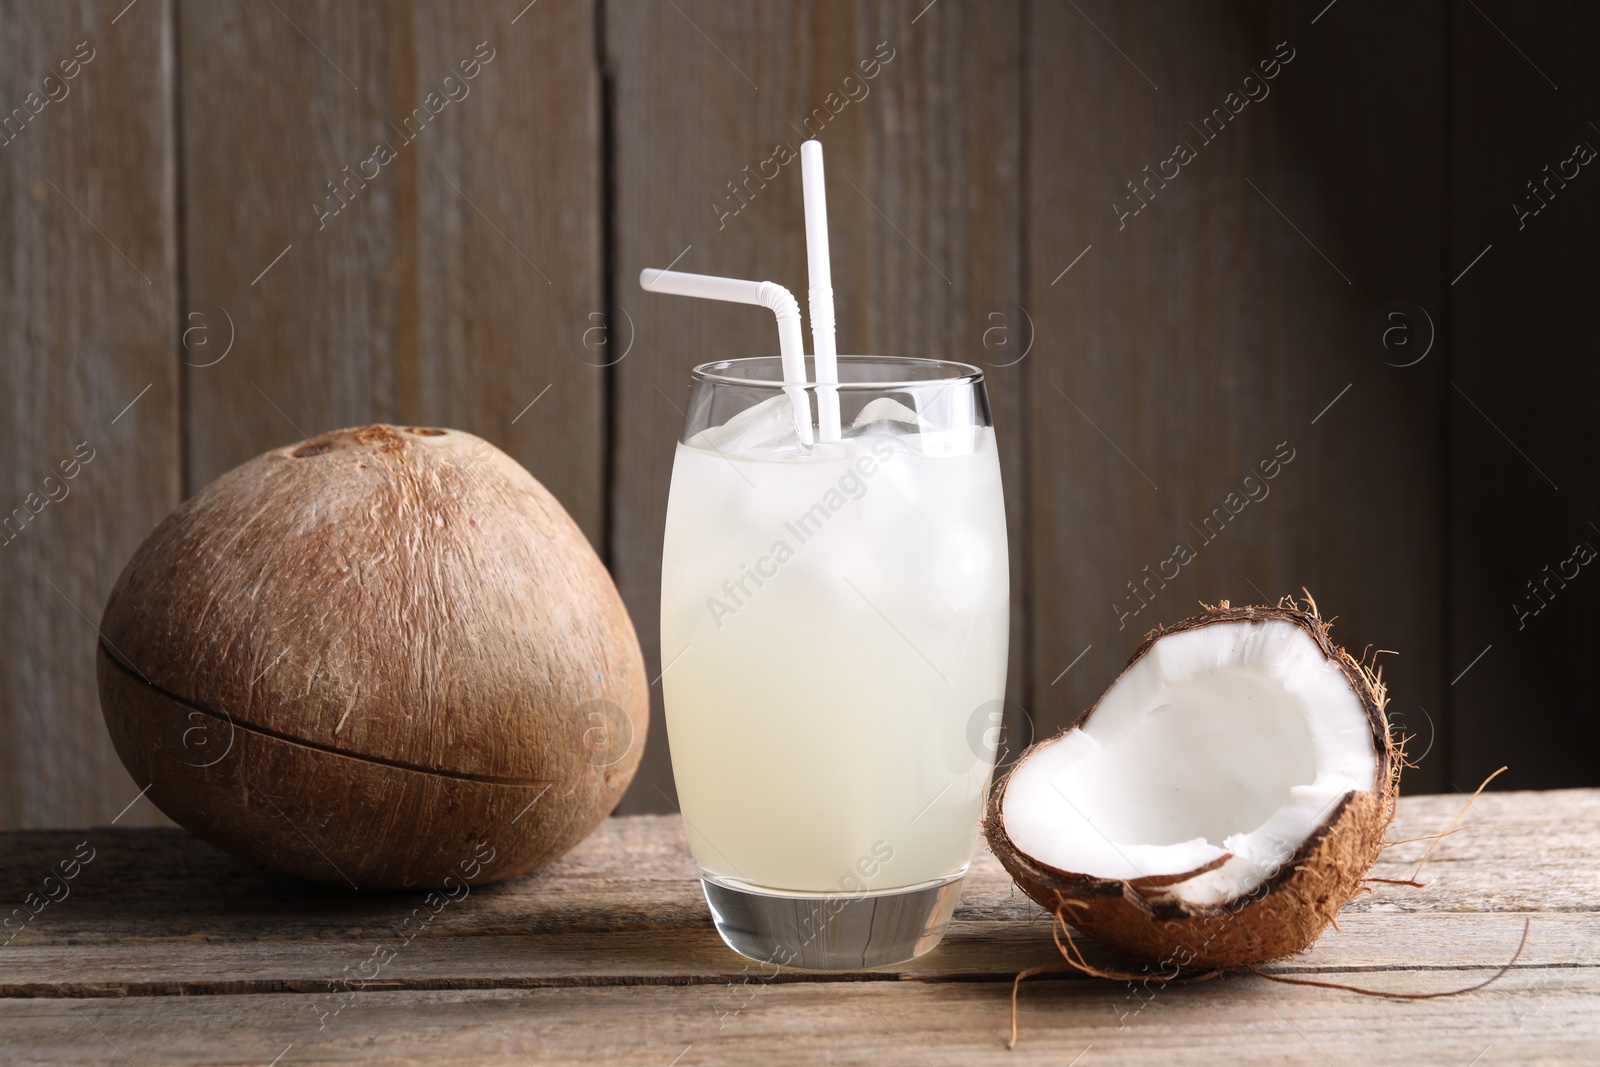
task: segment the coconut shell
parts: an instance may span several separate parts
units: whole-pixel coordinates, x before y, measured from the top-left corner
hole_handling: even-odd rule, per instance
[[[306,878],[368,890],[490,881],[520,873],[560,856],[610,813],[638,767],[648,723],[648,685],[639,643],[615,585],[579,528],[546,489],[510,457],[477,437],[454,430],[370,426],[330,432],[297,445],[272,450],[226,473],[171,514],[136,551],[114,588],[102,619],[97,673],[103,714],[121,760],[159,808],[187,829],[225,849]]]
[[[1309,599],[1304,609],[1287,600],[1274,607],[1229,607],[1226,602],[1167,628],[1151,632],[1123,668],[1125,674],[1161,637],[1217,623],[1285,621],[1301,627],[1346,676],[1367,714],[1375,747],[1377,792],[1353,791],[1332,807],[1322,823],[1272,876],[1239,898],[1214,906],[1196,906],[1170,896],[1166,888],[1195,874],[1136,881],[1109,880],[1063,871],[1038,863],[1015,847],[1005,830],[1001,815],[1009,774],[992,788],[985,814],[985,832],[992,851],[1028,896],[1090,937],[1139,960],[1181,970],[1225,970],[1280,958],[1310,947],[1345,903],[1362,890],[1366,875],[1380,853],[1393,815],[1403,758],[1390,737],[1384,711],[1386,691],[1378,677],[1330,640],[1326,625]],[[1067,729],[1083,724],[1100,705],[1098,701]],[[1011,770],[1015,772],[1046,741],[1032,747]]]

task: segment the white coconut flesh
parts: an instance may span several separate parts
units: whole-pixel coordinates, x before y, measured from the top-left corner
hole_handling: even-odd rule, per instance
[[[1213,907],[1246,895],[1290,861],[1305,840],[1338,811],[1340,800],[1353,791],[1375,791],[1378,756],[1367,711],[1348,678],[1303,628],[1286,620],[1220,622],[1166,635],[1125,671],[1081,725],[1036,748],[1011,774],[1001,806],[1004,829],[1016,849],[1038,863],[1068,874],[1139,883],[1146,898]]]

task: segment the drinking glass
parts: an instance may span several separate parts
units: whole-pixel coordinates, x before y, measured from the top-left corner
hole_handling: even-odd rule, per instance
[[[919,358],[840,356],[838,385],[786,385],[776,356],[709,362],[693,369],[686,424],[676,450],[666,521],[661,602],[661,660],[669,743],[681,810],[715,925],[731,949],[762,962],[816,969],[872,968],[913,959],[937,945],[960,895],[991,770],[1006,671],[1009,605],[1007,547],[999,465],[981,370],[966,364]],[[835,393],[842,433],[800,423],[831,407]]]

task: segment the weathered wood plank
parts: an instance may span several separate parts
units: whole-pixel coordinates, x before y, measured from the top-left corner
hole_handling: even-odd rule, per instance
[[[1591,109],[1600,81],[1593,55],[1600,32],[1600,10],[1589,4],[1547,10],[1504,2],[1457,3],[1453,7],[1457,105],[1454,109],[1452,165],[1456,186],[1450,233],[1454,350],[1445,398],[1449,419],[1452,640],[1449,652],[1454,746],[1453,781],[1463,787],[1504,762],[1507,788],[1592,784],[1600,764],[1600,729],[1591,651],[1600,640],[1600,576],[1591,562],[1600,550],[1597,408],[1600,404],[1592,295],[1600,281],[1594,249],[1600,237],[1600,181],[1574,150],[1600,151],[1600,118]]]
[[[584,362],[583,325],[602,299],[599,83],[590,3],[543,4],[525,12],[468,4],[299,2],[273,5],[192,3],[183,7],[186,233],[191,302],[230,316],[235,340],[226,361],[189,369],[189,476],[192,489],[267,448],[334,427],[378,420],[446,424],[479,433],[520,460],[553,491],[597,546],[603,520],[604,372]]]
[[[1313,22],[1322,4],[1155,4],[1095,2],[1032,7],[1029,95],[1029,298],[1039,342],[1029,363],[1034,611],[1033,712],[1041,735],[1068,723],[1103,691],[1147,629],[1190,615],[1198,601],[1258,602],[1308,587],[1340,621],[1339,640],[1400,651],[1383,661],[1396,698],[1390,709],[1419,735],[1419,757],[1441,706],[1439,358],[1405,369],[1385,365],[1366,340],[1374,311],[1400,298],[1441,312],[1442,53],[1439,5],[1340,5]],[[1413,779],[1423,789],[1442,784],[1436,753]]]
[[[0,1000],[0,1049],[10,1063],[181,1063],[284,1064],[579,1063],[662,1065],[821,1062],[841,1064],[1063,1064],[1071,1062],[1168,1065],[1176,1062],[1421,1064],[1591,1063],[1600,1046],[1600,977],[1593,969],[1518,971],[1477,997],[1404,1003],[1281,985],[1250,976],[1166,989],[1150,996],[1116,983],[1043,980],[1023,987],[1018,1048],[1008,1053],[1010,986],[1006,983],[737,984],[712,988],[635,987],[491,992],[362,993],[331,1017],[303,996],[133,998],[113,1001]]]
[[[368,990],[665,983],[698,984],[738,981],[753,967],[724,948],[711,926],[677,816],[632,816],[612,819],[568,856],[543,872],[474,890],[463,900],[430,910],[421,894],[355,895],[290,879],[233,858],[179,831],[34,832],[6,834],[0,869],[0,901],[21,903],[63,859],[91,854],[63,897],[20,926],[13,914],[0,996],[215,995],[254,992],[325,993],[331,980],[364,978]],[[1510,957],[1527,915],[1533,918],[1522,968],[1600,966],[1600,893],[1595,890],[1593,857],[1600,849],[1600,791],[1486,795],[1429,861],[1425,890],[1379,884],[1352,904],[1313,950],[1279,965],[1287,971],[1445,971],[1496,964]],[[834,980],[1005,981],[1019,970],[1055,958],[1045,917],[984,850],[977,858],[946,944],[917,962],[872,973],[831,976]],[[1407,797],[1391,835],[1398,842],[1442,829],[1460,809],[1462,797]],[[1373,873],[1378,877],[1408,878],[1426,844],[1396,845]],[[782,980],[818,980],[787,971]]]
[[[105,944],[30,946],[20,939],[6,950],[7,977],[0,981],[0,997],[102,997],[294,993],[318,996],[348,987],[360,991],[585,987],[612,985],[711,985],[740,981],[754,972],[773,982],[1006,982],[1028,967],[1061,962],[1042,913],[1028,921],[976,919],[969,904],[935,952],[910,964],[870,971],[817,974],[789,971],[777,975],[727,950],[704,915],[679,925],[624,921],[604,930],[512,929],[437,934],[410,942],[390,929],[367,930],[359,942],[342,929],[317,944],[306,939],[204,940],[205,935]],[[1512,957],[1528,919],[1529,938],[1516,969],[1600,968],[1600,914],[1583,913],[1407,913],[1378,911],[1347,913],[1314,949],[1272,966],[1273,973],[1311,977],[1331,972],[1369,975],[1375,987],[1422,992],[1470,982],[1470,972],[1493,971]],[[1089,957],[1117,968],[1129,963],[1090,945]]]
[[[0,406],[0,520],[0,795],[0,828],[107,823],[138,797],[139,788],[122,769],[100,718],[94,676],[95,624],[124,558],[180,497],[176,208],[172,12],[165,0],[154,0],[126,13],[116,0],[66,5],[0,4],[0,220]],[[143,802],[123,815],[123,826],[163,820]]]
[[[936,356],[978,363],[988,368],[1008,500],[1015,596],[1011,704],[1022,703],[1026,589],[1021,368],[1011,353],[1026,345],[1020,293],[1019,212],[1020,105],[1019,4],[907,1],[886,5],[839,0],[818,5],[690,3],[610,6],[606,19],[608,64],[616,105],[614,299],[633,331],[631,355],[617,366],[613,565],[654,673],[662,668],[657,636],[661,542],[671,462],[691,366],[711,359],[771,352],[776,347],[771,316],[754,309],[643,294],[638,271],[650,266],[780,281],[805,301],[806,271],[798,148],[812,134],[826,145],[830,229],[840,351]],[[667,811],[674,790],[658,689],[650,745],[636,781],[620,811]]]

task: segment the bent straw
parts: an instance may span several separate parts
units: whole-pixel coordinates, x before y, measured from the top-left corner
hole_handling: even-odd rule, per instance
[[[676,271],[645,268],[640,273],[640,287],[652,292],[757,305],[772,309],[777,322],[785,391],[789,394],[793,406],[796,429],[802,444],[809,446],[813,441],[810,411],[804,388],[806,381],[803,338],[798,303],[785,287],[769,281],[748,281]]]
[[[838,383],[834,301],[831,274],[822,149],[821,143],[813,139],[803,142],[800,149],[809,275],[809,313],[813,338],[813,349],[818,388],[819,436],[824,441],[839,440],[841,435],[838,393],[828,386]]]

